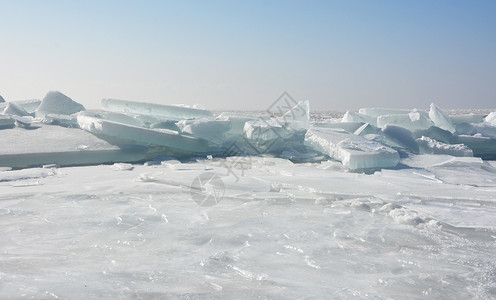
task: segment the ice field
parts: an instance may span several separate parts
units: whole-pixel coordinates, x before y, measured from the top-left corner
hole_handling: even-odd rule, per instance
[[[296,102],[286,94],[262,113],[238,112],[213,112],[197,107],[150,104],[126,100],[103,99],[99,110],[89,110],[59,92],[50,92],[41,100],[0,102],[0,133],[3,143],[0,153],[0,226],[3,237],[0,243],[0,298],[69,299],[110,298],[159,299],[247,299],[257,298],[364,299],[495,299],[496,293],[496,111],[445,111],[434,104],[424,109],[402,109],[366,108],[337,116],[326,112],[310,112],[310,102]]]

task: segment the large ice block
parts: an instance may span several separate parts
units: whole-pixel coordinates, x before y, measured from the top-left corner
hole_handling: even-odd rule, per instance
[[[0,95],[0,103],[6,102],[4,98]]]
[[[432,102],[430,106],[429,117],[436,126],[445,130],[449,131],[453,134],[456,130],[455,127],[452,122],[448,115],[436,105]]]
[[[43,99],[36,112],[36,118],[42,118],[49,113],[54,114],[69,115],[85,110],[84,106],[76,102],[70,98],[58,91],[49,91]]]
[[[78,114],[78,123],[81,128],[96,135],[97,136],[114,144],[121,145],[133,144],[151,147],[165,147],[166,150],[177,156],[186,156],[202,154],[207,150],[208,144],[206,140],[184,135],[172,130],[164,129],[149,129],[105,119],[102,119],[98,112],[85,111]]]
[[[326,128],[310,128],[305,135],[305,145],[312,148],[317,151],[327,155],[341,162],[345,168],[352,170],[370,169],[394,167],[399,163],[399,153],[393,149],[373,141],[368,140],[359,136],[342,131]]]
[[[473,157],[473,151],[464,144],[448,144],[437,141],[428,137],[423,136],[420,138],[416,139],[421,154],[442,154],[454,156],[469,157]]]
[[[434,125],[433,124],[432,121],[428,118],[426,113],[421,112],[417,111],[413,111],[406,114],[396,114],[382,115],[377,118],[377,127],[382,128],[386,127],[387,125],[391,125],[400,126],[405,128],[411,131],[418,130],[426,129]]]
[[[166,120],[178,120],[198,118],[213,118],[212,112],[206,110],[186,107],[181,106],[165,105],[124,100],[110,99],[101,99],[101,108],[113,112],[122,113],[139,114],[153,116]]]

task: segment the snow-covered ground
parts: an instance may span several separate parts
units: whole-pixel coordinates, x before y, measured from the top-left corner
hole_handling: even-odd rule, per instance
[[[311,119],[309,101],[291,103],[292,98],[285,94],[263,114],[224,112],[217,114],[195,107],[162,105],[111,99],[103,99],[101,110],[89,110],[59,92],[49,92],[43,99],[0,103],[0,137],[3,143],[0,153],[0,298],[67,299],[107,298],[168,299],[312,298],[317,299],[375,298],[382,299],[492,299],[496,296],[496,161],[496,111],[450,111],[449,115],[434,104],[427,110],[369,108],[341,113],[316,112]]]
[[[182,163],[172,160],[157,164],[123,164],[59,168],[37,168],[0,172],[0,226],[3,234],[0,246],[0,294],[5,298],[197,298],[381,298],[489,299],[496,297],[496,173],[495,164],[475,158],[456,158],[448,156],[421,155],[402,159],[403,167],[369,174],[344,172],[339,164],[333,162],[296,164],[281,158],[251,157],[244,168],[226,168],[233,165],[233,159],[207,159]],[[203,188],[195,188],[195,178],[203,173],[218,181],[203,182]],[[194,201],[201,198],[219,201],[215,206],[202,206]]]

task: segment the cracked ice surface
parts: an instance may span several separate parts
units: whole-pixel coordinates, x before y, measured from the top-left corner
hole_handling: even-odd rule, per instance
[[[0,224],[4,240],[0,245],[0,292],[3,297],[64,298],[249,298],[258,297],[281,298],[347,298],[354,297],[401,298],[474,298],[489,299],[495,296],[496,203],[494,199],[496,188],[494,165],[475,158],[457,158],[445,155],[419,155],[402,160],[403,169],[382,171],[370,175],[344,172],[331,164],[295,164],[280,158],[252,158],[250,168],[232,170],[236,177],[225,167],[232,162],[225,159],[206,159],[185,163],[170,159],[156,165],[126,164],[80,167],[27,169],[0,172]],[[222,180],[225,190],[216,206],[202,207],[192,200],[191,184],[199,174],[213,174]]]

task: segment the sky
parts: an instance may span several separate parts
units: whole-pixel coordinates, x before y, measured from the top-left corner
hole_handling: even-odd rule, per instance
[[[165,104],[199,104],[211,110],[266,110],[284,91],[297,100],[309,100],[312,110],[351,110],[364,107],[427,108],[432,101],[442,108],[496,108],[496,1],[486,0],[349,1],[236,1],[165,1],[88,0],[82,1],[43,0],[0,0],[0,95],[7,100],[42,99],[48,91],[58,90],[87,107],[97,109],[102,98],[113,98]]]

